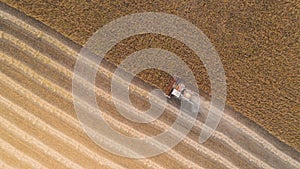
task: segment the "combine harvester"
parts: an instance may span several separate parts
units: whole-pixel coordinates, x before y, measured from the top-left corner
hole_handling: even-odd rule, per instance
[[[178,77],[175,77],[171,82],[167,89],[166,88],[165,93],[169,99],[170,98],[174,97],[177,99],[181,101],[187,102],[190,104],[191,104],[192,111],[197,111],[199,107],[199,95],[196,93],[186,88],[183,81]]]

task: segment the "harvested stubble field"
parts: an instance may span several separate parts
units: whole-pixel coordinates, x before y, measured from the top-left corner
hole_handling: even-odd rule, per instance
[[[1,55],[1,81],[2,96],[1,115],[1,128],[10,127],[9,131],[4,130],[0,144],[5,151],[16,152],[20,155],[1,155],[4,161],[8,163],[12,159],[26,157],[24,161],[15,164],[23,167],[31,163],[36,169],[39,165],[76,168],[99,165],[99,163],[109,166],[154,167],[177,167],[234,168],[238,167],[261,168],[275,167],[282,168],[299,166],[299,153],[290,153],[288,148],[277,141],[270,141],[271,136],[258,136],[244,129],[244,125],[254,125],[249,121],[240,126],[227,121],[232,121],[226,115],[225,122],[221,123],[217,133],[210,141],[203,146],[194,144],[199,128],[194,129],[187,140],[178,146],[170,153],[147,160],[133,161],[117,157],[105,152],[90,142],[76,121],[74,121],[75,115],[71,102],[70,89],[70,82],[71,76],[66,69],[72,70],[74,59],[69,60],[61,52],[64,48],[54,50],[46,44],[35,42],[36,39],[19,28],[10,29],[9,24],[4,22],[4,29],[7,34],[2,34],[6,43],[1,48],[5,49],[5,55]],[[300,134],[299,129],[299,89],[297,85],[299,69],[297,69],[299,49],[299,26],[296,21],[299,17],[296,3],[271,3],[211,2],[207,3],[189,2],[162,2],[150,3],[146,2],[132,3],[106,3],[90,1],[86,2],[52,1],[51,3],[43,1],[7,1],[6,3],[18,9],[51,27],[78,44],[83,45],[91,34],[108,22],[121,16],[132,13],[146,11],[157,11],[175,14],[187,19],[200,28],[209,37],[219,53],[227,75],[228,91],[227,105],[261,126],[267,131],[289,145],[299,151]],[[209,94],[210,84],[204,67],[191,50],[176,40],[158,35],[148,34],[129,38],[121,42],[107,54],[107,60],[116,65],[132,52],[149,47],[159,47],[176,53],[192,68],[198,81],[199,88]],[[118,121],[108,121],[118,127],[120,121],[124,122],[123,132],[136,136],[141,135],[131,130],[137,128],[139,132],[149,135],[161,131],[162,124],[158,124],[156,128],[150,130],[145,127],[137,126],[126,121],[120,117],[109,106],[104,110]],[[163,88],[169,80],[169,76],[155,70],[151,70],[138,74],[142,79],[156,86]],[[22,118],[35,119],[25,113],[30,112],[36,116],[40,117],[38,130],[33,130],[29,124],[20,122]],[[13,141],[15,136],[39,148],[35,151],[25,148],[20,141]],[[109,92],[109,86],[103,82],[108,80],[99,80],[100,95],[104,95],[103,91]],[[159,120],[167,124],[172,120],[172,115],[166,115]],[[100,105],[111,105],[109,99],[100,98]],[[230,125],[241,128],[240,133],[232,131]],[[53,141],[61,142],[58,138],[68,139],[59,145],[55,145]],[[75,157],[71,151],[79,151],[82,156]],[[48,161],[46,156],[50,156],[59,162]],[[50,133],[51,139],[39,130]],[[64,68],[58,69],[56,63],[62,64]],[[55,112],[60,122],[50,114]],[[64,76],[54,73],[58,72],[67,72]],[[244,116],[234,115],[234,117],[241,120]],[[22,107],[26,106],[26,111],[13,103],[17,103]],[[35,45],[39,52],[29,48]],[[263,131],[255,126],[253,131]],[[291,158],[282,154],[283,149]],[[15,112],[19,112],[18,118],[13,116]],[[20,152],[30,154],[29,158]],[[56,149],[51,150],[45,144]],[[49,55],[49,60],[42,53]],[[12,123],[18,124],[19,130]],[[26,136],[22,130],[29,132]],[[35,103],[42,104],[39,108]],[[14,40],[10,35],[20,40]],[[17,84],[24,84],[23,88]],[[275,146],[275,150],[268,142]],[[53,83],[59,85],[58,89]],[[52,108],[49,103],[56,106]],[[70,115],[64,116],[68,111]],[[36,139],[29,137],[35,135]],[[37,60],[32,63],[32,59]]]

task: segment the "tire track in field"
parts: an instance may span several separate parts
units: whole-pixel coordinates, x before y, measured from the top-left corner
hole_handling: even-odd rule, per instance
[[[51,157],[55,160],[61,163],[67,167],[67,168],[82,169],[84,169],[82,167],[65,157],[53,149],[49,147],[32,136],[28,134],[24,131],[16,126],[12,123],[0,116],[0,125],[5,128],[12,133],[17,137],[22,140],[28,143],[34,147],[40,150]]]
[[[12,110],[14,112],[20,116],[46,132],[47,132],[55,137],[60,138],[62,141],[67,143],[74,147],[80,152],[89,157],[97,162],[101,165],[112,166],[110,167],[117,168],[125,168],[108,160],[103,157],[101,157],[97,154],[92,151],[91,151],[86,147],[75,140],[68,136],[67,136],[58,130],[52,127],[43,121],[39,118],[33,115],[17,105],[13,103],[9,100],[1,96],[0,97],[0,102],[2,102],[7,108]]]
[[[6,152],[7,153],[14,156],[19,160],[27,164],[32,166],[33,168],[40,169],[46,169],[48,168],[39,163],[34,159],[28,156],[8,143],[0,137],[0,148]],[[1,168],[10,168],[8,166],[8,165],[3,162],[3,167],[0,164]],[[0,161],[1,163],[1,159]]]
[[[0,168],[3,169],[15,169],[13,167],[0,160]]]

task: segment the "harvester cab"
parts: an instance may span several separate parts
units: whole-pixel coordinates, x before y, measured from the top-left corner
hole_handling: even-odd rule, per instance
[[[198,108],[199,104],[199,95],[196,93],[186,88],[183,81],[178,77],[175,77],[171,82],[169,86],[166,91],[166,94],[168,98],[174,97],[180,100],[186,101],[192,104],[193,109],[196,108]]]

